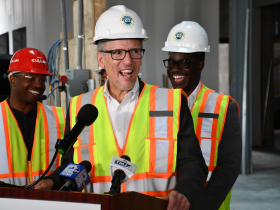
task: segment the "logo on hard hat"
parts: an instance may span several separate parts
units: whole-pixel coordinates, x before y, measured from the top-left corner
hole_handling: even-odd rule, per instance
[[[33,59],[30,61],[40,63],[46,64],[48,63],[44,60],[38,59]]]
[[[185,36],[185,33],[183,31],[179,31],[175,33],[174,37],[175,41],[179,42],[184,40]]]
[[[19,59],[14,59],[16,60],[11,60],[10,63],[19,62]]]
[[[120,20],[122,25],[126,27],[132,27],[134,25],[134,21],[132,17],[126,14],[127,15],[123,15]]]

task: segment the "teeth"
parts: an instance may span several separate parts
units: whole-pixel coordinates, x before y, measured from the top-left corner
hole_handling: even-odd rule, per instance
[[[120,72],[125,73],[131,73],[133,71],[131,70],[123,70]]]
[[[39,94],[39,92],[38,91],[28,90],[32,93],[35,94]]]
[[[179,76],[173,75],[173,78],[177,79],[178,78],[184,78],[186,76]]]

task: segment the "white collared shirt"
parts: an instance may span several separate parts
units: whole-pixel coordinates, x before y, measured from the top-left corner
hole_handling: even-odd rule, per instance
[[[190,110],[191,110],[198,95],[199,91],[201,87],[201,82],[200,80],[197,86],[194,90],[188,97],[188,105]]]
[[[119,146],[122,150],[123,149],[129,124],[135,107],[138,100],[139,94],[139,84],[138,79],[136,82],[134,86],[131,91],[128,92],[125,96],[124,100],[120,103],[114,98],[110,95],[108,88],[108,80],[106,80],[104,87],[104,96],[106,97],[107,101],[107,105],[109,116],[113,130]]]

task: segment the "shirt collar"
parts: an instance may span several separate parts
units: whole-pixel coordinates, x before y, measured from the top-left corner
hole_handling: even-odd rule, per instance
[[[135,84],[133,88],[125,95],[125,98],[130,97],[130,101],[132,99],[135,99],[135,97],[138,98],[139,94],[139,83],[138,79],[137,79]],[[108,88],[108,82],[109,80],[107,79],[104,86],[104,96],[108,99],[114,98],[110,95]]]
[[[200,89],[201,89],[201,82],[200,80],[197,86],[194,90],[188,97],[188,104],[190,111],[191,109],[192,108],[197,97]]]

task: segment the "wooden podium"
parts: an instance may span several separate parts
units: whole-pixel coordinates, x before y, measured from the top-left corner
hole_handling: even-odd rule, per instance
[[[100,204],[102,210],[156,210],[166,210],[167,208],[168,201],[156,198],[135,192],[130,192],[122,193],[117,195],[95,194],[91,193],[69,192],[39,190],[0,187],[0,198],[28,199],[40,200],[49,201],[59,201],[70,202],[85,203]]]

